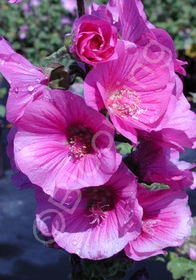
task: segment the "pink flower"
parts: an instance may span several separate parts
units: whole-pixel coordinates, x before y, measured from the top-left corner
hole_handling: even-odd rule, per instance
[[[83,258],[98,260],[110,257],[122,250],[129,241],[134,239],[140,234],[142,210],[138,203],[136,198],[137,184],[134,175],[129,172],[125,165],[122,164],[119,169],[106,184],[96,188],[92,187],[74,191],[67,193],[63,190],[59,190],[55,195],[53,200],[39,189],[34,190],[37,203],[37,213],[36,217],[38,229],[45,235],[53,237],[56,243],[70,253],[76,254]],[[51,219],[46,219],[46,213]]]
[[[27,105],[41,95],[43,91],[47,86],[48,81],[48,77],[43,73],[41,69],[33,65],[27,60],[23,57],[15,52],[7,41],[2,37],[0,37],[0,71],[5,78],[9,82],[10,86],[9,94],[6,107],[7,110],[6,117],[9,122],[14,123],[22,116]]]
[[[192,185],[191,183],[190,188],[187,183],[187,185],[191,190],[192,188],[192,190],[196,188],[196,172],[194,171],[196,166],[196,163],[187,162],[185,161],[179,160],[179,152],[172,149],[171,153],[171,157],[172,163],[176,165],[177,167],[188,180],[191,176]]]
[[[181,146],[184,146],[190,148],[195,148],[196,146],[196,114],[192,111],[190,109],[190,105],[185,97],[183,93],[181,93],[181,94],[177,100],[176,105],[176,107],[173,113],[169,119],[168,122],[163,125],[162,124],[162,129],[160,131],[164,137],[169,139],[174,145],[178,146],[180,151]],[[183,151],[182,148],[181,151]]]
[[[191,260],[196,260],[196,253],[195,249],[191,248],[190,248],[189,252],[189,256]]]
[[[76,53],[82,61],[92,65],[95,65],[100,62],[106,61],[110,59],[114,53],[115,47],[117,40],[117,32],[116,28],[112,26],[108,21],[95,16],[89,15],[84,15],[78,19],[75,23],[76,28],[73,40],[74,44],[72,50],[72,51]]]
[[[76,0],[61,0],[61,3],[64,9],[68,10],[70,13],[74,14],[74,10],[75,12],[77,7],[76,4]]]
[[[61,20],[61,24],[64,25],[70,24],[71,23],[71,19],[67,16],[63,16]]]
[[[187,205],[188,197],[184,191],[171,191],[167,190],[151,191],[146,190],[144,187],[140,187],[140,189],[138,192],[138,200],[143,209],[142,227],[142,231],[140,235],[134,240],[130,241],[128,245],[125,248],[125,252],[128,257],[137,261],[148,258],[155,255],[161,254],[163,253],[162,249],[169,247],[181,246],[186,238],[190,235],[193,224],[189,207]]]
[[[185,97],[182,93],[178,100],[177,99],[176,108],[173,113],[169,119],[167,123],[165,123],[162,127],[162,129],[157,129],[158,133],[160,133],[163,139],[163,141],[168,142],[180,151],[184,153],[184,148],[183,150],[182,146],[190,148],[195,148],[196,146],[196,114],[192,111],[190,109],[190,105]]]
[[[41,0],[30,0],[29,3],[32,7],[33,6],[37,7],[41,5]],[[49,0],[45,0],[47,1]]]
[[[99,5],[94,2],[92,2],[90,6],[87,9],[87,14],[97,17],[101,19],[107,20],[112,26],[113,23],[113,17],[111,13],[108,8],[104,5]]]
[[[137,129],[143,130],[149,132],[157,127],[161,121],[165,113],[175,85],[175,81],[171,69],[172,65],[167,66],[161,61],[152,64],[150,61],[145,59],[143,49],[142,47],[138,47],[134,44],[124,42],[119,40],[116,49],[118,55],[118,59],[99,64],[95,68],[90,71],[85,80],[84,85],[84,94],[87,104],[97,110],[99,110],[105,106],[116,129],[122,134],[136,144],[137,142]],[[159,51],[155,50],[149,50],[149,55],[153,58],[159,56]]]
[[[185,70],[182,66],[187,64],[187,62],[183,61],[177,59],[177,55],[176,53],[174,44],[172,39],[168,33],[164,30],[156,28],[153,28],[149,30],[155,35],[156,41],[151,43],[152,44],[158,45],[161,49],[163,55],[166,51],[168,53],[170,57],[168,61],[168,63],[172,60],[174,64],[174,68],[175,72],[179,73],[185,76],[186,75],[186,71]]]
[[[160,146],[160,143],[155,141],[148,141],[142,140],[138,146],[136,151],[130,156],[129,164],[131,168],[139,179],[140,180],[149,184],[154,182],[168,185],[170,188],[178,190],[188,188],[194,188],[194,173],[196,172],[191,172],[190,169],[194,168],[196,165],[189,163],[184,162],[179,160],[179,152],[170,148]]]
[[[7,150],[7,154],[10,160],[12,171],[13,169],[13,173],[11,176],[12,183],[19,189],[23,189],[32,188],[35,186],[29,181],[28,177],[19,170],[17,168],[15,163],[14,154],[14,138],[17,131],[17,129],[14,125],[9,132],[8,136],[7,137],[8,143]]]
[[[186,71],[184,69],[181,65],[188,64],[184,62],[177,59],[177,56],[175,51],[175,47],[172,39],[167,32],[161,29],[156,28],[148,21],[143,9],[143,3],[139,0],[123,0],[113,1],[113,0],[108,3],[107,7],[112,14],[114,23],[116,25],[118,24],[119,28],[120,38],[123,40],[127,40],[143,46],[148,49],[148,48],[155,47],[159,48],[161,52],[160,56],[155,60],[159,60],[163,55],[165,58],[165,63],[169,64],[172,60],[174,64],[175,71],[183,75],[186,75]]]
[[[114,140],[114,129],[110,122],[101,114],[86,105],[83,98],[74,94],[69,91],[51,90],[48,93],[48,97],[44,96],[45,100],[36,100],[27,107],[22,118],[17,121],[17,131],[14,142],[14,154],[17,167],[25,174],[26,174],[32,183],[41,187],[47,194],[52,195],[56,188],[73,189],[89,186],[96,186],[104,184],[118,168],[121,162],[121,156],[116,151]]]
[[[155,27],[151,22],[147,21],[147,18],[143,9],[143,5],[141,1],[140,0],[136,0],[136,3],[140,14],[143,20],[148,28],[155,37],[157,43],[162,49],[162,51],[170,52],[171,59],[173,60],[175,68],[175,71],[183,75],[186,75],[186,72],[184,68],[180,66],[188,64],[188,63],[177,59],[177,57],[174,44],[172,39],[168,33],[165,30],[161,29]]]
[[[28,33],[28,26],[26,25],[21,25],[19,29],[19,37],[22,41],[23,40],[27,37]]]
[[[24,1],[22,0],[8,0],[8,2],[13,3],[18,3]]]
[[[185,152],[183,147],[194,148],[196,147],[196,114],[190,110],[190,105],[182,92],[183,86],[182,82],[179,77],[175,74],[176,83],[175,88],[175,94],[172,95],[165,114],[162,120],[158,126],[154,130],[149,133],[142,131],[138,131],[138,135],[146,140],[151,141],[157,141],[162,146],[168,147],[176,149],[181,152]]]
[[[122,40],[127,40],[134,43],[143,45],[147,43],[150,39],[154,39],[154,37],[152,33],[151,33],[142,17],[141,17],[135,0],[117,0],[116,2],[117,8],[119,15],[118,21],[119,21],[121,25],[120,28],[120,35]],[[116,13],[114,14],[115,18],[116,18]]]

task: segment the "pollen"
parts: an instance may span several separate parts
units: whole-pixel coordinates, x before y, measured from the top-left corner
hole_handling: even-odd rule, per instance
[[[88,193],[89,197],[89,199],[87,205],[87,209],[88,213],[87,217],[91,217],[91,221],[89,223],[92,225],[100,225],[107,216],[108,215],[108,211],[112,210],[114,207],[114,201],[113,196],[109,190],[104,188],[104,187],[95,188],[91,187],[92,188],[88,188],[85,192]]]
[[[135,91],[133,91],[129,89],[120,89],[122,90],[117,90],[108,97],[107,104],[113,114],[117,115],[123,118],[133,117],[133,118],[137,119],[137,115],[143,112],[145,110],[141,109],[141,104],[140,100]]]
[[[91,220],[90,224],[96,224],[97,222],[98,226],[102,221],[103,220],[105,219],[105,213],[106,215],[105,211],[109,205],[108,204],[104,205],[99,204],[101,203],[96,203],[98,204],[92,205],[92,207],[88,210],[93,213],[88,216],[88,217],[92,217],[92,222]]]
[[[74,124],[68,128],[67,133],[68,142],[71,155],[78,159],[83,157],[88,154],[93,152],[93,148],[91,142],[93,135],[93,134],[92,130],[88,127],[86,127],[81,124]]]

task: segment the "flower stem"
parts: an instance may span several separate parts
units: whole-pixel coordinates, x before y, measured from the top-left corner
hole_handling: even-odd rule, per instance
[[[72,280],[81,280],[85,279],[83,269],[82,267],[81,260],[77,255],[73,254],[71,256],[72,272]]]
[[[77,0],[77,5],[78,13],[78,17],[80,17],[85,14],[85,9],[84,0]]]

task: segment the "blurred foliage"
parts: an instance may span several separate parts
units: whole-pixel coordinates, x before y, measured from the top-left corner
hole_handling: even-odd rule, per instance
[[[186,49],[186,50],[185,54],[190,57],[192,58],[196,56],[196,43],[195,43],[191,45]]]
[[[170,252],[168,253],[168,257],[169,261],[167,265],[167,269],[172,273],[173,279],[177,280],[182,278],[183,277],[184,280],[195,280],[196,278],[196,260],[194,259],[190,259],[190,249],[192,248],[196,253],[196,217],[193,218],[194,222],[194,225],[192,229],[191,235],[185,242],[181,247],[177,247],[176,252]]]
[[[10,4],[5,0],[1,0],[0,7],[0,35],[2,36],[10,42],[15,50],[23,55],[34,64],[38,65],[42,62],[42,58],[52,53],[64,45],[64,35],[71,31],[71,27],[74,17],[69,12],[64,9],[60,3],[60,0],[41,0],[40,4],[39,6],[29,5],[30,1],[24,1],[18,4]],[[26,32],[26,38],[22,39],[20,37],[20,30],[21,26],[27,26],[28,30]],[[67,24],[62,24],[63,19],[67,21]]]
[[[148,18],[148,20],[158,28],[162,28],[168,32],[174,41],[175,46],[176,50],[185,49],[189,48],[192,44],[196,43],[196,4],[195,0],[180,0],[176,1],[170,0],[143,0],[144,10]]]
[[[72,267],[73,271],[72,272],[72,280],[107,280],[105,279],[112,280],[117,280],[124,279],[128,270],[133,266],[134,262],[134,261],[130,259],[125,255],[124,251],[122,251],[117,254],[107,259],[94,261],[94,260],[85,259],[81,259],[76,255],[71,255]]]
[[[72,23],[76,15],[73,15],[63,8],[60,0],[41,0],[38,6],[31,4],[31,0],[24,0],[23,2],[16,4],[11,4],[6,0],[1,0],[0,5],[0,36],[4,36],[12,45],[15,50],[23,55],[35,65],[43,64],[43,58],[54,52],[63,46],[64,42],[64,35],[70,32]],[[180,49],[188,49],[192,44],[196,43],[196,9],[195,0],[182,1],[182,0],[175,1],[169,0],[144,0],[145,11],[150,21],[157,27],[162,28],[169,32],[173,39],[177,50]],[[107,3],[107,0],[96,0],[97,3]],[[87,4],[89,4],[90,0],[86,0]]]
[[[127,155],[132,152],[134,148],[131,144],[127,143],[120,143],[116,145],[117,151],[122,155]]]
[[[5,106],[0,104],[0,118],[5,118],[6,113],[6,109]]]
[[[185,277],[182,279],[187,280],[195,280],[196,278],[196,261],[194,260],[190,260],[186,258],[182,257],[175,257],[177,256],[173,253],[169,254],[172,255],[171,261],[168,263],[167,267],[170,272],[172,272],[173,278],[176,280],[182,278],[180,277]]]

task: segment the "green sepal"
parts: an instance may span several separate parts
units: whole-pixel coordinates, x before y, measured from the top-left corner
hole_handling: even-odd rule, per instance
[[[145,187],[147,189],[151,191],[161,190],[163,189],[167,189],[171,188],[166,184],[158,183],[152,183],[138,182]]]
[[[48,56],[44,58],[46,61],[58,60],[59,59],[63,57],[67,54],[68,54],[67,50],[65,46],[62,47],[55,52]]]

